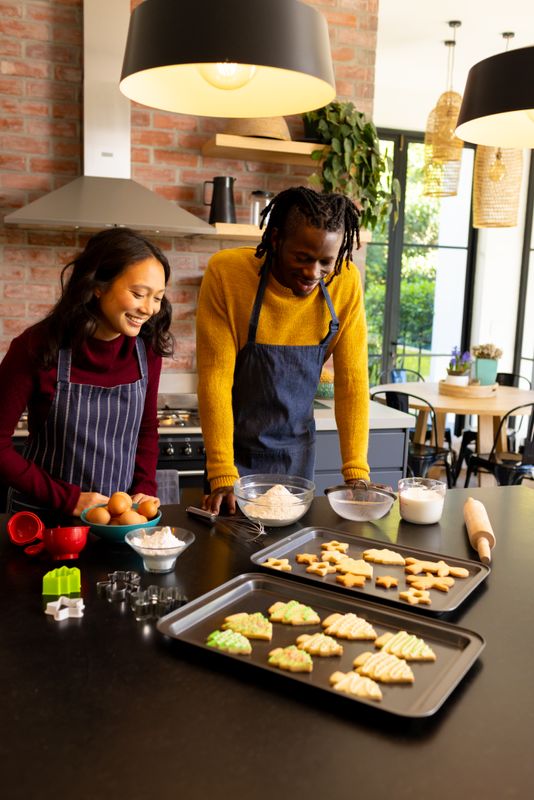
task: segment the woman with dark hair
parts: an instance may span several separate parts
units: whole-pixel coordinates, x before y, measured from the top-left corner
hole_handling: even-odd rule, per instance
[[[9,487],[8,512],[27,509],[38,512],[53,511],[77,515],[91,505],[105,503],[114,491],[127,491],[137,503],[157,495],[155,472],[158,455],[157,432],[157,396],[162,357],[172,355],[174,341],[170,329],[172,311],[164,290],[171,274],[169,264],[162,252],[144,236],[128,228],[114,228],[92,235],[85,248],[61,273],[61,297],[45,319],[15,337],[0,367],[0,479]],[[12,435],[20,416],[27,407],[29,436],[22,456],[13,448]]]

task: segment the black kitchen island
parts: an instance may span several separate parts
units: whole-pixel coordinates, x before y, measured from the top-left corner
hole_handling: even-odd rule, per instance
[[[384,546],[406,545],[464,558],[473,558],[463,523],[463,503],[469,495],[484,502],[497,537],[491,573],[459,609],[443,619],[482,634],[487,648],[440,710],[427,720],[401,718],[211,654],[198,651],[162,636],[153,622],[138,622],[126,603],[110,602],[97,594],[96,583],[115,570],[139,570],[143,585],[177,586],[191,600],[240,573],[257,571],[249,560],[255,549],[214,530],[184,512],[187,503],[198,503],[198,492],[186,490],[183,505],[164,507],[162,523],[194,530],[196,541],[177,562],[175,573],[156,575],[143,572],[141,559],[128,547],[93,538],[72,566],[81,568],[84,618],[55,622],[43,613],[42,575],[62,562],[30,557],[8,540],[3,515],[0,551],[2,726],[0,769],[4,797],[46,800],[67,796],[85,799],[120,795],[131,800],[182,798],[392,797],[397,798],[515,798],[531,796],[534,784],[531,735],[534,728],[533,662],[534,491],[520,486],[449,491],[441,524],[419,527],[399,520],[397,503],[387,517],[374,523],[350,523],[333,514],[325,498],[318,497],[300,524],[272,530],[257,550],[305,526],[323,526],[383,541]]]

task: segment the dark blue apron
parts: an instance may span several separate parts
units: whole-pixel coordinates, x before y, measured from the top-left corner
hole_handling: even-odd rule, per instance
[[[315,424],[313,412],[313,402],[330,342],[338,332],[339,324],[330,296],[322,280],[319,284],[331,316],[328,332],[317,345],[279,345],[257,344],[256,337],[262,303],[269,278],[269,270],[264,266],[250,319],[247,342],[237,355],[232,396],[234,427],[234,460],[240,476],[257,473],[273,473],[290,474],[313,479],[315,460]]]
[[[144,341],[138,337],[135,343],[141,378],[132,383],[108,387],[71,383],[70,378],[72,353],[70,349],[59,350],[58,358],[56,392],[47,417],[41,429],[30,438],[22,455],[48,472],[52,477],[80,487],[82,492],[99,492],[107,496],[116,491],[129,491],[133,477],[138,436],[144,409],[147,384],[147,361]],[[8,513],[24,510],[39,512],[46,511],[32,499],[11,488],[8,495]]]

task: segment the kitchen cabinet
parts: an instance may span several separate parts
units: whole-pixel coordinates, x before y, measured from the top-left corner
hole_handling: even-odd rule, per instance
[[[371,430],[369,438],[368,460],[371,472],[371,481],[396,487],[398,480],[406,475],[406,467],[408,436],[408,428],[400,428],[387,430]],[[335,485],[345,482],[340,472],[341,456],[338,435],[337,431],[317,431],[315,481],[317,494],[321,494],[326,487]]]

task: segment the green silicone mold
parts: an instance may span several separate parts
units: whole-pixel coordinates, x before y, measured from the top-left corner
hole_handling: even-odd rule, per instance
[[[75,593],[80,591],[81,587],[80,570],[75,567],[70,568],[63,566],[46,573],[43,577],[43,595],[59,595]]]

